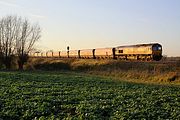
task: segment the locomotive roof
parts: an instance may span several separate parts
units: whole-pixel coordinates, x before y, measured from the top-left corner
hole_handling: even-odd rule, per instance
[[[132,45],[122,46],[118,46],[117,48],[130,47],[138,47],[145,46],[143,47],[155,45],[161,45],[158,43],[151,43],[149,44],[142,44]]]

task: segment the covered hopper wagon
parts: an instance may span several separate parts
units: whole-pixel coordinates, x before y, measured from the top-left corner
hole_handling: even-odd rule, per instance
[[[69,50],[65,51],[49,52],[44,53],[40,52],[31,53],[30,56],[33,57],[46,57],[50,58],[54,57],[59,58],[69,58],[94,59],[113,59],[136,60],[153,60],[157,61],[161,60],[162,56],[162,46],[158,43],[152,43],[150,44],[142,44],[134,45],[122,46],[106,48],[87,49],[77,50]]]

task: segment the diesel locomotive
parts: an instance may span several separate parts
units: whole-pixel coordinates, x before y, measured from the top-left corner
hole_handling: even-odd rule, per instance
[[[29,57],[41,57],[50,58],[54,57],[59,58],[69,58],[94,59],[115,59],[134,60],[153,60],[157,61],[161,60],[162,56],[162,45],[161,45],[158,43],[151,43],[149,44],[139,44],[135,45],[121,46],[106,48],[87,49],[79,50],[69,50],[69,46],[67,50],[68,51],[59,51],[55,52],[51,51],[45,52],[36,52],[30,53]]]

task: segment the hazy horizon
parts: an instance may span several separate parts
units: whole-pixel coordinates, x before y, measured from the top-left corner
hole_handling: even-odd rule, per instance
[[[178,0],[120,0],[50,0],[33,0],[29,1],[23,0],[0,0],[0,16],[1,18],[7,15],[16,15],[28,18],[32,23],[38,22],[42,29],[42,38],[38,43],[37,48],[45,51],[48,50],[66,50],[66,46],[70,46],[70,49],[83,49],[96,48],[113,47],[125,45],[129,45],[147,43],[158,43],[162,44],[163,48],[163,55],[174,56],[180,56],[180,47],[179,49],[180,41],[180,1]]]

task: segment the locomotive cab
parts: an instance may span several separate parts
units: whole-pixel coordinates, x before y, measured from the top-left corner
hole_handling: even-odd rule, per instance
[[[152,47],[152,54],[153,60],[159,61],[160,59],[161,61],[162,55],[162,46],[159,44],[153,44]]]

